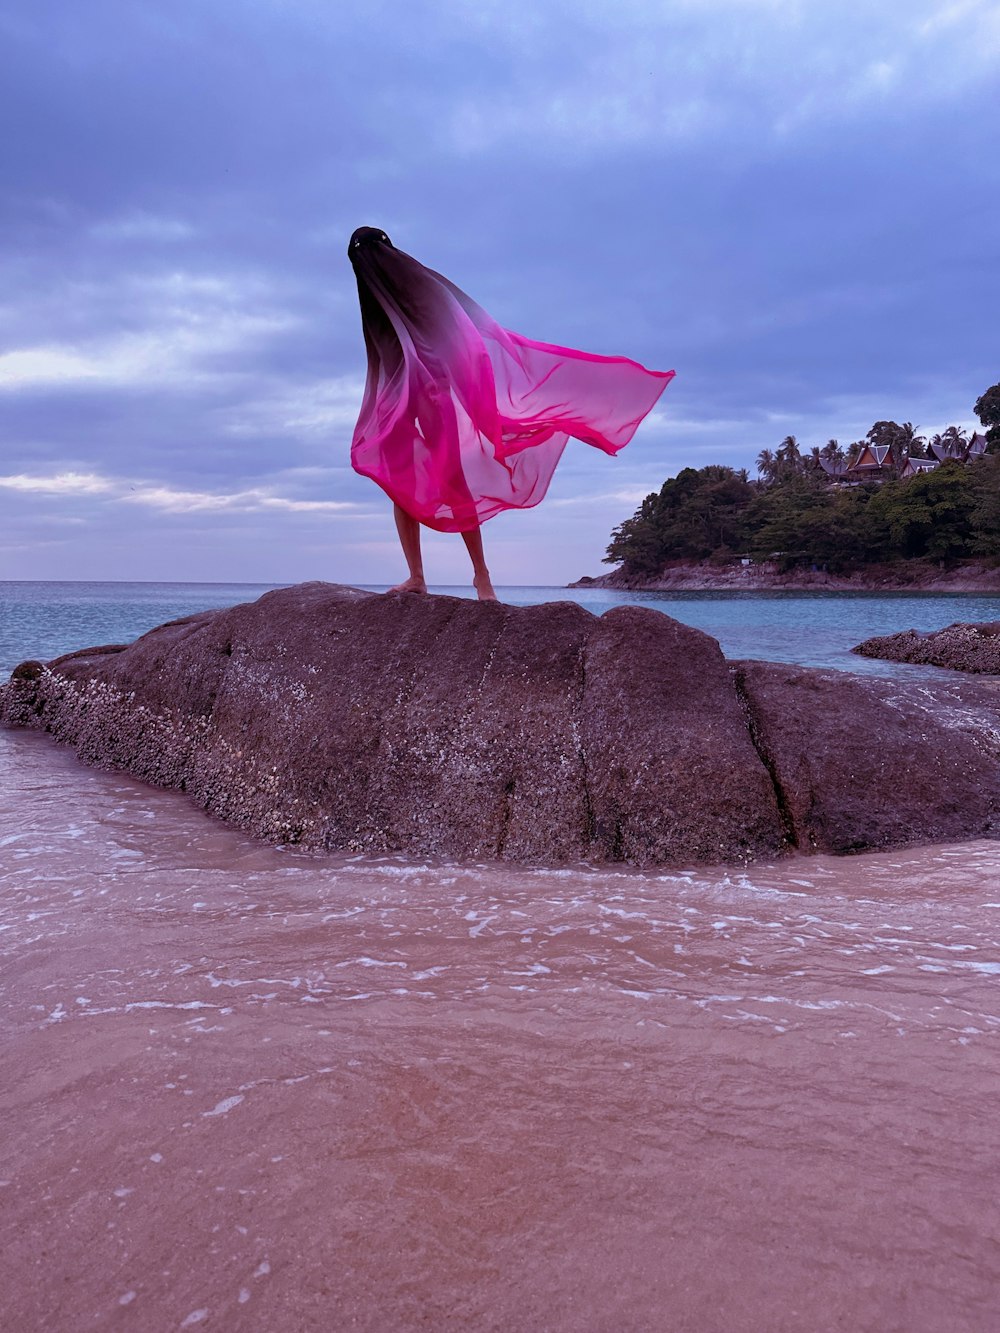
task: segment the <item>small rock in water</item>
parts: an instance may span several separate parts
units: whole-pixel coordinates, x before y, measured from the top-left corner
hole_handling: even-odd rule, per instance
[[[955,623],[935,632],[921,633],[913,629],[890,635],[871,637],[851,650],[862,656],[898,662],[930,665],[975,674],[1000,674],[1000,621],[979,623]]]

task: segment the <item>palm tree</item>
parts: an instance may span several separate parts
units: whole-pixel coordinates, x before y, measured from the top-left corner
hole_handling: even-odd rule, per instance
[[[797,439],[794,435],[788,435],[783,440],[776,453],[777,462],[788,465],[796,470],[801,459],[801,455]]]
[[[836,438],[830,438],[820,451],[821,457],[831,462],[843,461],[843,452]]]
[[[939,438],[939,442],[947,448],[950,455],[957,458],[964,459],[967,454],[969,441],[964,429],[952,425],[947,427]]]
[[[769,483],[774,480],[776,472],[776,465],[777,461],[774,453],[769,449],[764,448],[758,455],[756,462],[758,472],[763,478],[765,482]]]
[[[923,457],[922,448],[926,438],[916,433],[919,427],[915,427],[909,422],[903,422],[899,429],[898,444],[898,454],[896,449],[893,450],[893,456],[900,466],[910,457]]]

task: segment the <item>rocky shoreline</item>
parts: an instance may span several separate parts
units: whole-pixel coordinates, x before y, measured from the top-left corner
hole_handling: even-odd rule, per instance
[[[679,562],[670,564],[655,577],[639,577],[626,574],[621,568],[595,577],[585,576],[566,586],[574,588],[605,587],[635,591],[761,591],[774,590],[815,592],[832,591],[922,593],[944,592],[953,593],[1000,592],[1000,567],[976,562],[942,570],[936,564],[920,561],[874,566],[839,575],[820,570],[794,570],[782,573],[776,563],[729,564],[721,565],[707,561],[699,563]]]
[[[521,608],[448,597],[372,593],[318,582],[268,593],[254,603],[188,617],[154,629],[131,645],[86,649],[48,662],[25,662],[0,689],[0,723],[48,731],[92,765],[126,771],[155,785],[183,790],[202,808],[264,840],[326,850],[545,863],[623,862],[641,866],[740,863],[793,850],[843,853],[1000,834],[1000,689],[993,681],[941,681],[913,690],[898,682],[765,662],[726,662],[715,639],[646,607],[615,607],[599,618],[571,602]]]

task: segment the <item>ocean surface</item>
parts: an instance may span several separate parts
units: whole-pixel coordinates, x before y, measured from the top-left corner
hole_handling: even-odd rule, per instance
[[[717,637],[727,657],[784,661],[870,673],[920,676],[937,670],[877,662],[852,655],[850,649],[866,637],[912,628],[931,631],[957,621],[1000,620],[1000,594],[913,594],[754,592],[622,592],[608,589],[541,587],[502,587],[497,591],[502,601],[519,606],[569,599],[598,614],[615,605],[632,604],[650,606]],[[0,673],[28,658],[47,659],[85,646],[128,642],[165,621],[198,611],[254,600],[275,585],[235,584],[37,582],[0,582]],[[470,587],[432,587],[432,592],[471,597]]]
[[[796,856],[772,865],[640,873],[622,867],[455,864],[308,854],[256,844],[197,810],[184,795],[83,766],[42,733],[0,730],[0,1250],[5,1258],[0,1327],[38,1330],[215,1328],[243,1333],[314,1329],[724,1333],[866,1331],[994,1333],[1000,1321],[1000,843],[985,841],[844,858]],[[729,654],[863,667],[845,648],[876,631],[1000,617],[997,597],[632,596],[717,634]],[[1,663],[129,638],[172,616],[247,599],[265,588],[236,585],[0,584]],[[571,596],[561,589],[502,590],[507,601]],[[604,591],[575,589],[571,597],[599,610],[615,600]]]

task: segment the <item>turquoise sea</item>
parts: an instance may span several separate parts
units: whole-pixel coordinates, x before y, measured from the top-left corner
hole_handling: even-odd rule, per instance
[[[571,600],[598,614],[616,605],[635,604],[652,607],[717,638],[727,657],[783,661],[869,673],[923,676],[937,673],[935,668],[902,667],[853,656],[849,649],[867,637],[906,629],[933,630],[957,621],[1000,620],[1000,594],[916,594],[753,592],[624,592],[610,589],[533,586],[499,588],[501,600],[518,606]],[[197,611],[251,601],[278,584],[0,581],[0,678],[25,658],[48,660],[67,651],[100,644],[128,642],[163,622]],[[434,587],[431,592],[471,597],[468,587]]]

